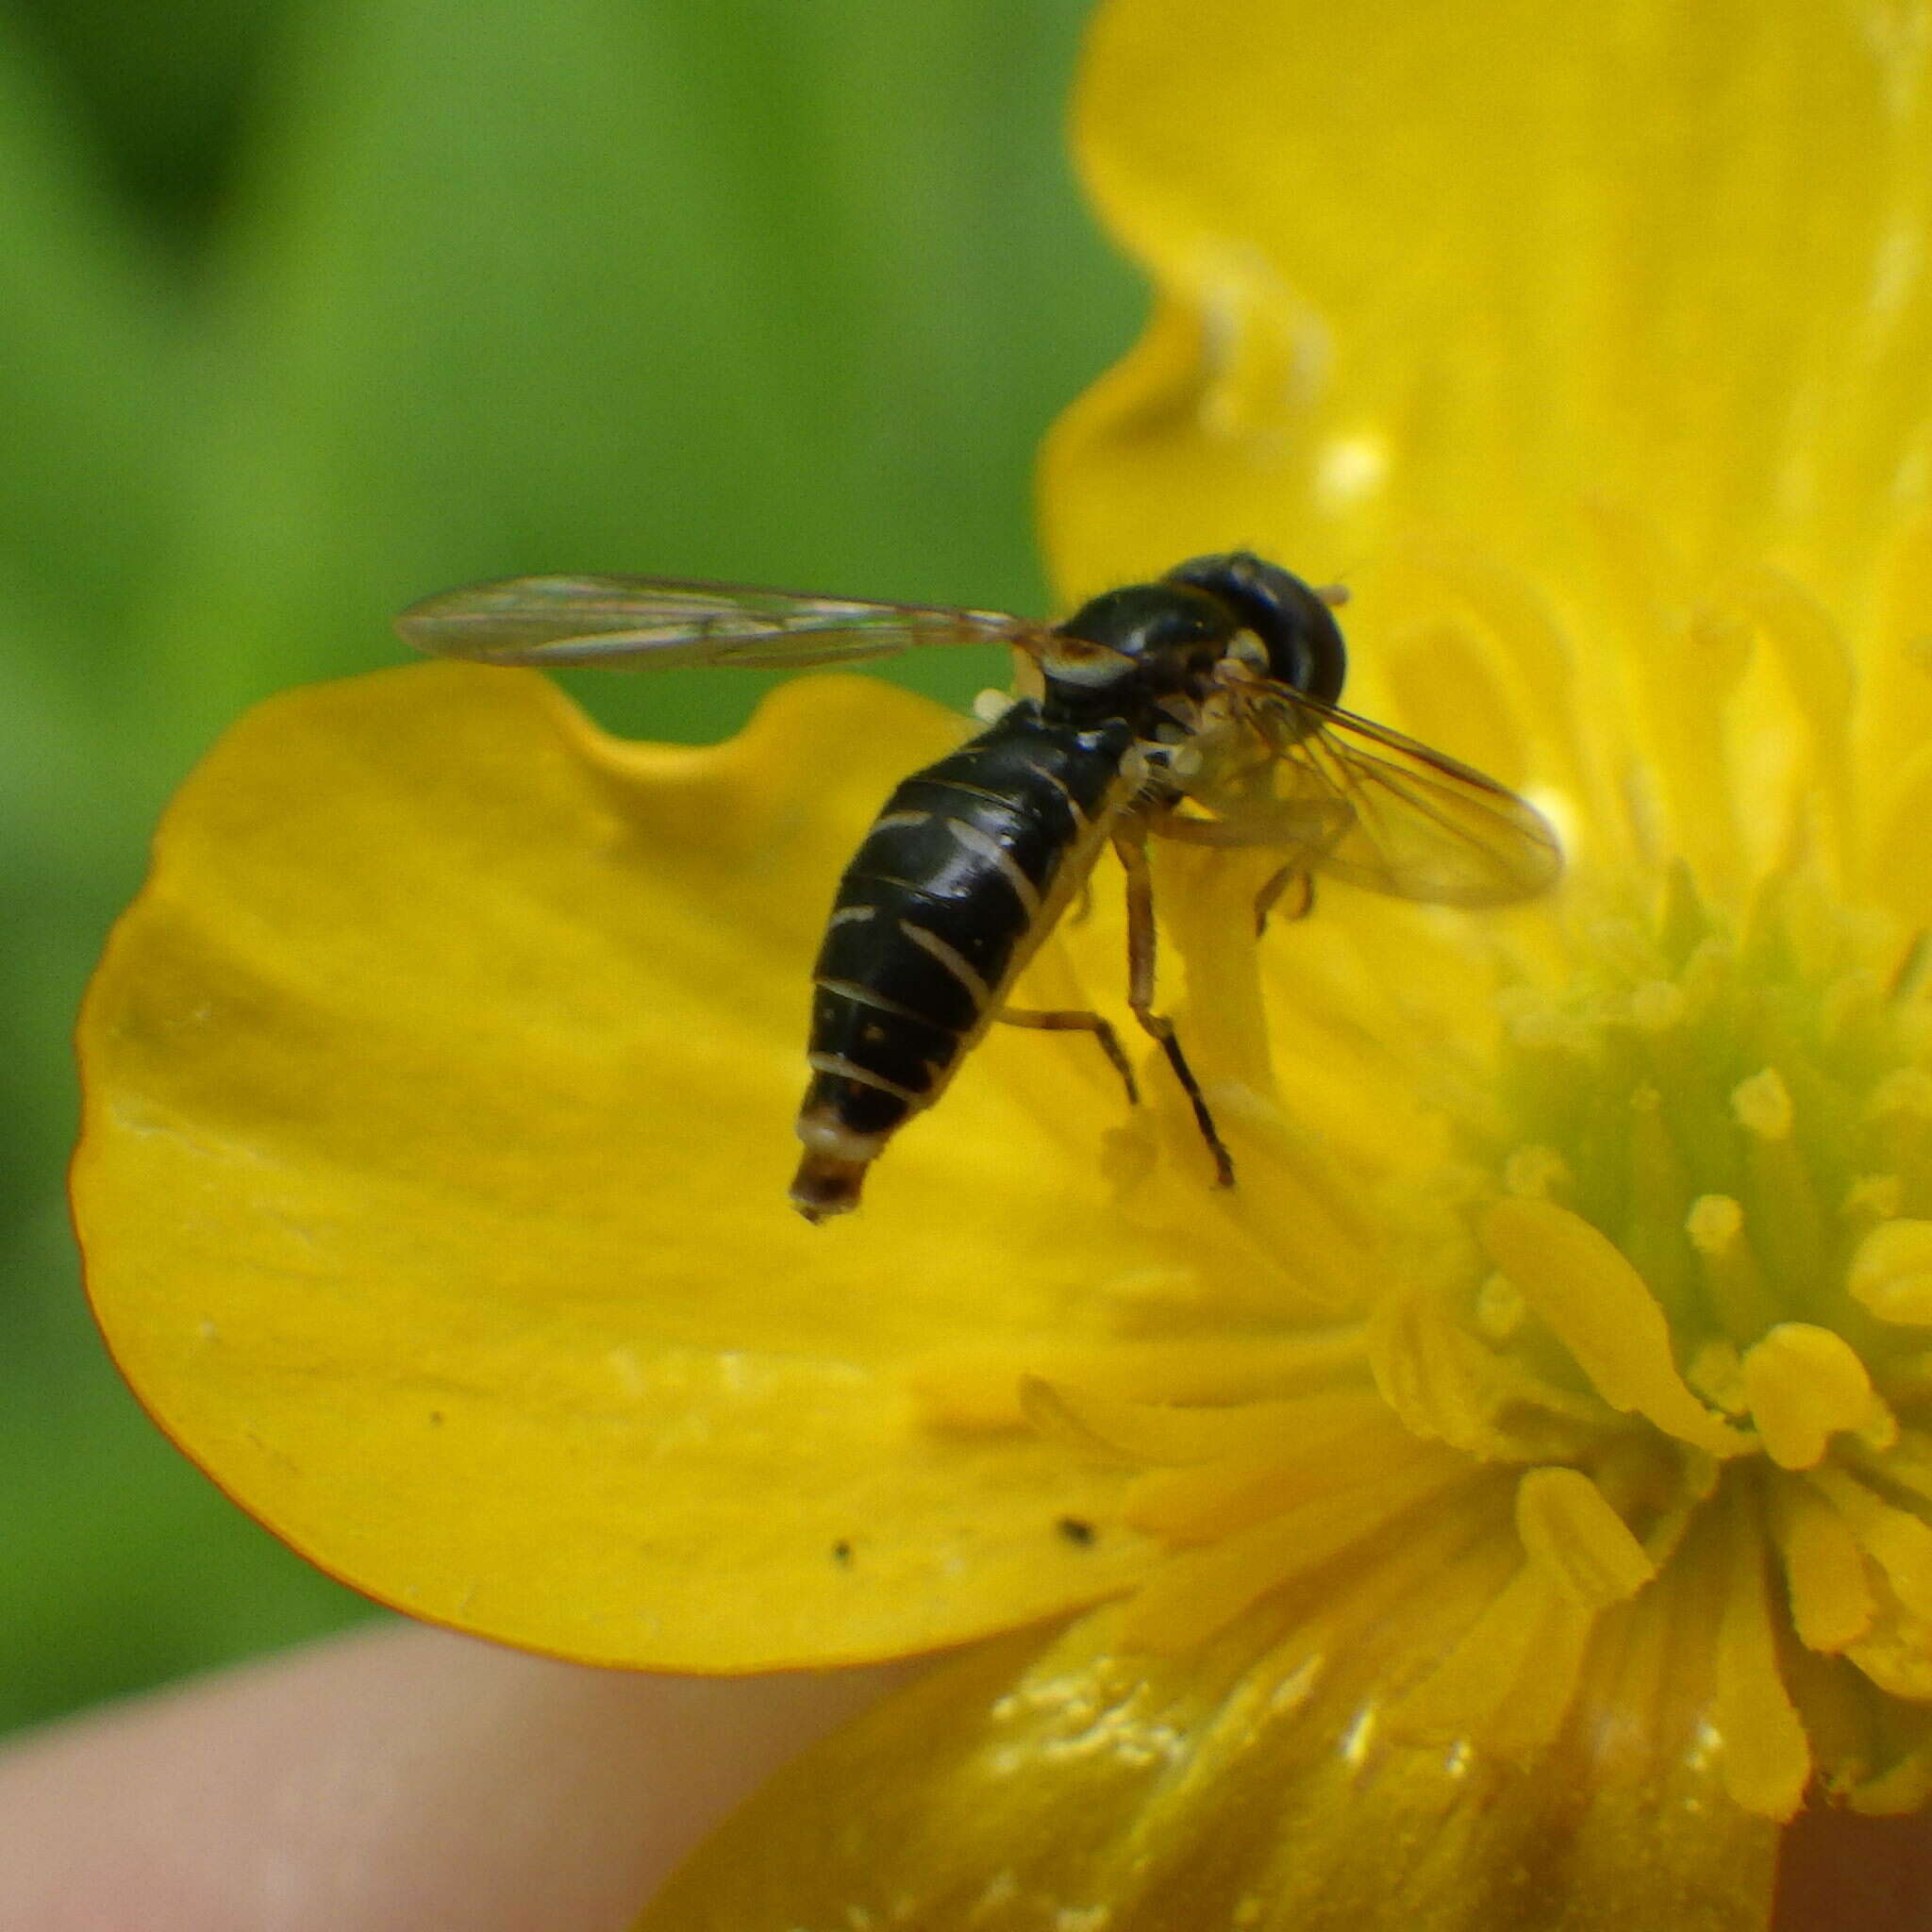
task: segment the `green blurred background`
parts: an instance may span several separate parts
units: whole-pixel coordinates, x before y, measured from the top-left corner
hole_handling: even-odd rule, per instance
[[[1085,0],[0,0],[0,1727],[337,1625],[362,1608],[245,1521],[154,1433],[108,1370],[83,1309],[61,1191],[75,1112],[67,1033],[102,932],[138,882],[155,813],[187,765],[242,707],[277,686],[396,662],[388,614],[418,594],[466,579],[567,567],[718,576],[894,597],[1044,608],[1030,531],[1030,466],[1043,426],[1132,337],[1142,300],[1082,214],[1061,152],[1061,122]],[[577,694],[619,729],[694,739],[731,729],[760,688],[748,673],[578,681]],[[1003,670],[946,655],[908,676],[958,700]]]

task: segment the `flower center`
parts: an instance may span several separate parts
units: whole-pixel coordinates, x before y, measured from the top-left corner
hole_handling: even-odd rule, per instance
[[[1591,1685],[1667,1606],[1689,1607],[1704,1665],[1680,1678],[1659,1724],[1722,1740],[1727,1788],[1749,1810],[1789,1816],[1813,1775],[1866,1809],[1904,1808],[1932,1786],[1932,944],[1902,941],[1895,918],[1852,907],[1803,852],[1802,759],[1725,765],[1709,744],[1598,746],[1577,768],[1645,770],[1659,791],[1644,829],[1511,926],[1357,899],[1251,951],[1228,943],[1253,883],[1227,866],[1184,871],[1165,904],[1188,974],[1187,1021],[1235,1141],[1242,1187],[1220,1208],[1233,1242],[1205,1231],[1192,1251],[1208,1297],[1252,1312],[1274,1269],[1295,1314],[1278,1391],[1175,1392],[1148,1405],[1062,1383],[1034,1391],[1035,1424],[1139,1467],[1124,1516],[1171,1551],[1124,1615],[1124,1641],[1158,1650],[1198,1645],[1273,1605],[1331,1603],[1423,1538],[1441,1540],[1441,1626],[1431,1657],[1375,1709],[1384,1731],[1527,1758],[1588,1718]],[[1758,880],[1736,901],[1701,892],[1691,862],[1630,859],[1675,824],[1721,876]],[[1820,725],[1812,755],[1842,774],[1846,751]],[[1696,836],[1720,801],[1738,836]],[[1738,668],[1750,655],[1736,625],[1724,629]],[[1143,1166],[1122,1201],[1139,1213]]]
[[[1481,1438],[1407,1407],[1410,1423],[1491,1456],[1534,1457],[1592,1439],[1619,1414],[1643,1416],[1673,1440],[1725,1459],[1757,1450],[1785,1471],[1817,1467],[1840,1434],[1874,1452],[1897,1441],[1896,1403],[1917,1395],[1932,1305],[1932,1087],[1925,1010],[1910,999],[1918,955],[1888,959],[1876,925],[1844,911],[1807,880],[1772,882],[1735,929],[1707,908],[1680,871],[1657,919],[1604,918],[1587,924],[1576,967],[1551,991],[1521,987],[1507,994],[1493,1119],[1464,1123],[1460,1137],[1488,1185],[1453,1171],[1411,1217],[1434,1235],[1410,1259],[1420,1296],[1509,1370],[1487,1403]],[[1385,1361],[1384,1385],[1400,1389],[1415,1378]]]
[[[1494,1465],[1519,1464],[1516,1524],[1529,1563],[1604,1607],[1642,1591],[1693,1541],[1732,1548],[1717,1674],[1755,1684],[1733,1716],[1763,1749],[1740,1754],[1734,1792],[1757,1809],[1789,1810],[1810,1770],[1809,1749],[1779,1660],[1781,1625],[1816,1659],[1807,1689],[1831,1714],[1805,1719],[1826,1731],[1878,1690],[1919,1704],[1932,1694],[1932,1027],[1915,991],[1924,948],[1887,946],[1882,921],[1848,911],[1805,876],[1770,880],[1735,924],[1710,910],[1682,871],[1670,879],[1660,916],[1579,920],[1574,965],[1548,989],[1508,991],[1492,1115],[1458,1124],[1468,1160],[1397,1189],[1402,1285],[1372,1313],[1376,1384],[1409,1429]],[[1861,1754],[1828,1772],[1877,1807],[1899,1800]]]

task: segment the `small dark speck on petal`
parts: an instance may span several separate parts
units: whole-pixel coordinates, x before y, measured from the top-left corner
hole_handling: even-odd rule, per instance
[[[1062,1517],[1057,1524],[1058,1531],[1068,1542],[1079,1547],[1089,1547],[1094,1542],[1097,1533],[1093,1524],[1083,1520],[1072,1517]]]
[[[850,1541],[841,1540],[832,1544],[831,1553],[834,1561],[842,1566],[849,1567],[853,1560],[853,1550]]]
[[[446,1419],[443,1411],[432,1409],[428,1413],[427,1421],[431,1426],[441,1426]]]

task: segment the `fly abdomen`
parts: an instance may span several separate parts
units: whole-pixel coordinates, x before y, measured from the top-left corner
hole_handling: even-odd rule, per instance
[[[813,1073],[797,1125],[808,1151],[793,1185],[792,1200],[812,1220],[856,1206],[864,1169],[906,1118],[933,1103],[1098,848],[1134,735],[1117,721],[1080,732],[1041,722],[1036,705],[1021,702],[974,741],[899,784],[845,870],[816,965],[809,1060]]]

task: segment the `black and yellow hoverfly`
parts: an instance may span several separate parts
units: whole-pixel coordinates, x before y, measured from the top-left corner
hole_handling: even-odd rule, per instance
[[[793,667],[881,658],[922,645],[1007,643],[1031,662],[1030,689],[959,749],[904,780],[887,801],[841,879],[815,968],[807,1091],[795,1129],[806,1149],[791,1197],[808,1221],[856,1208],[866,1170],[904,1122],[937,1100],[963,1056],[993,1021],[1092,1033],[1136,1099],[1134,1075],[1110,1024],[1095,1012],[1015,1010],[1004,1003],[1018,974],[1111,842],[1126,872],[1129,1008],[1185,1091],[1223,1186],[1233,1183],[1233,1166],[1170,1021],[1155,1009],[1155,924],[1146,841],[1152,836],[1279,854],[1256,917],[1294,883],[1307,895],[1318,874],[1408,899],[1477,908],[1520,900],[1550,887],[1562,863],[1552,829],[1530,806],[1482,774],[1339,708],[1346,655],[1330,600],[1285,570],[1241,552],[1187,560],[1157,581],[1107,591],[1055,626],[996,612],[850,600],[699,582],[610,576],[536,576],[451,591],[416,605],[396,621],[407,641],[434,653],[498,664]]]

